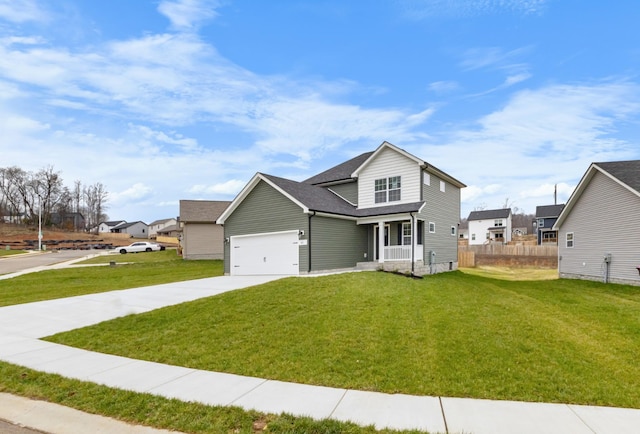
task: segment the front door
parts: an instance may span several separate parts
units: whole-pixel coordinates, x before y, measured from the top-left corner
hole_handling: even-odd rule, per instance
[[[374,224],[373,228],[374,238],[373,236],[374,242],[374,259],[377,260],[379,259],[379,252],[378,245],[379,247],[378,238],[378,226]],[[389,246],[389,235],[390,227],[387,223],[384,228],[384,246]]]

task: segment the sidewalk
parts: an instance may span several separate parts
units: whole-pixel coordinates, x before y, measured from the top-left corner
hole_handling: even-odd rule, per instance
[[[0,308],[0,360],[42,371],[119,388],[213,405],[230,405],[276,414],[283,412],[318,419],[331,418],[365,425],[374,424],[377,428],[416,429],[435,432],[491,434],[532,433],[619,434],[640,432],[640,410],[571,405],[386,394],[298,384],[171,366],[82,350],[38,340],[44,336],[93,324],[127,314],[135,314],[270,281],[278,278],[267,276],[225,276],[39,302]],[[24,414],[32,419],[19,422],[25,425],[36,427],[35,423],[58,418],[48,413],[33,411]],[[0,419],[12,420],[11,406],[0,401]],[[37,428],[54,434],[80,431],[57,431],[53,428]]]

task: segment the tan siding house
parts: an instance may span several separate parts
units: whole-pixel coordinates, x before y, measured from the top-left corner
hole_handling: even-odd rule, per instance
[[[182,236],[181,243],[182,255],[184,259],[223,259],[224,255],[224,235],[222,226],[216,224],[216,220],[220,216],[230,203],[229,201],[185,200],[180,200],[180,225],[182,229]]]
[[[564,208],[553,228],[558,231],[559,276],[563,278],[573,278],[599,281],[640,285],[639,269],[640,265],[640,198],[640,160],[603,163],[592,163]]]

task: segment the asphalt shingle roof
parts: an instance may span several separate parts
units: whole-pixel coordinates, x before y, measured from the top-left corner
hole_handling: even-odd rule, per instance
[[[627,161],[610,162],[594,163],[594,164],[607,172],[622,182],[640,193],[640,160],[631,160]]]
[[[180,200],[180,220],[183,222],[215,222],[229,205],[231,201],[190,200]]]
[[[401,213],[416,212],[420,209],[424,202],[418,202],[384,206],[380,207],[362,209],[358,209],[328,189],[304,182],[298,182],[287,179],[265,174],[260,174],[276,185],[282,190],[304,205],[310,210],[319,212],[356,217],[366,217],[380,215],[385,215]]]
[[[478,211],[473,211],[469,213],[468,221],[476,220],[480,220],[500,218],[507,218],[511,212],[510,207],[505,209],[486,210]]]
[[[558,217],[564,208],[564,204],[560,204],[558,205],[554,205],[536,206],[536,218],[554,217]]]
[[[366,152],[345,162],[333,167],[304,181],[302,182],[315,185],[340,181],[349,180],[354,171],[364,163],[374,152]]]

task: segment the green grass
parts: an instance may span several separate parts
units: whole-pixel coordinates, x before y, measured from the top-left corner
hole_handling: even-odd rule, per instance
[[[515,268],[494,266],[478,266],[480,267],[468,268],[463,268],[459,269],[466,274],[497,279],[514,281],[547,280],[553,280],[558,279],[558,273],[557,269],[534,268],[520,267]]]
[[[69,379],[57,375],[43,373],[6,363],[0,361],[0,391],[56,403],[87,412],[111,417],[131,423],[144,425],[190,433],[211,433],[252,434],[262,431],[277,434],[354,434],[393,433],[398,432],[389,430],[376,431],[373,427],[361,427],[354,424],[329,420],[317,421],[307,418],[299,418],[284,414],[278,415],[266,414],[254,411],[246,411],[236,407],[210,406],[126,391],[110,388],[92,383]],[[405,433],[416,433],[416,431],[405,431]]]
[[[0,252],[0,257],[12,256],[13,255],[22,254],[27,253],[23,250],[11,250],[1,249]]]
[[[51,341],[119,355],[195,368],[303,383],[391,393],[573,403],[640,408],[640,364],[636,363],[640,348],[640,288],[572,280],[508,281],[479,277],[459,272],[445,273],[417,280],[386,273],[366,272],[311,278],[291,278],[134,316],[130,316],[54,336]]]
[[[175,249],[166,251],[134,254],[99,256],[84,263],[108,263],[112,261],[119,261],[133,262],[126,265],[68,268],[27,274],[10,279],[0,280],[0,306],[24,303],[115,290],[217,276],[224,274],[222,261],[207,260],[197,261],[186,261],[176,255]]]

